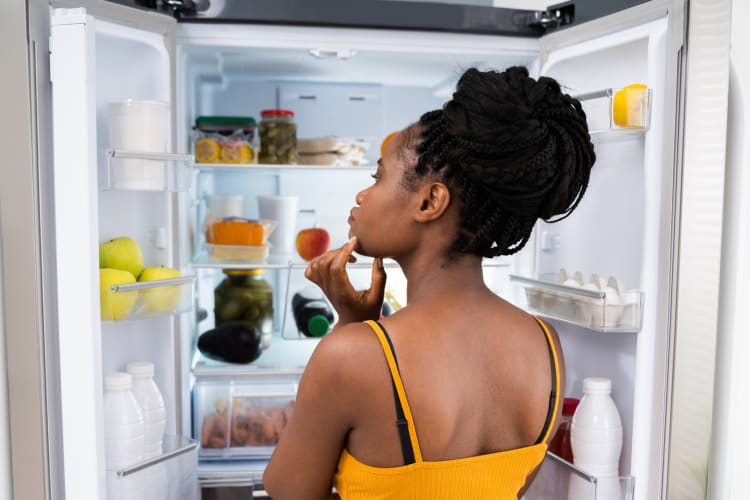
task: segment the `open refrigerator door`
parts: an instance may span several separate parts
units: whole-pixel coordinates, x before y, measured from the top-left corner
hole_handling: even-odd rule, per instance
[[[541,38],[540,75],[556,78],[570,95],[580,98],[587,117],[597,157],[584,198],[570,218],[553,224],[541,222],[536,226],[533,265],[512,275],[516,303],[550,321],[559,333],[566,359],[566,397],[582,398],[582,381],[588,377],[603,377],[612,380],[612,396],[622,419],[623,437],[619,468],[619,488],[607,491],[595,476],[550,453],[526,498],[562,498],[575,483],[586,483],[585,498],[659,498],[665,479],[664,459],[668,434],[670,317],[673,313],[673,266],[676,254],[674,233],[677,214],[672,202],[676,192],[676,110],[682,26],[681,14],[661,5],[635,8]]]
[[[60,374],[66,498],[114,499],[154,493],[159,498],[197,498],[196,445],[180,428],[183,398],[177,317],[192,309],[193,276],[180,266],[172,237],[177,201],[191,180],[190,157],[174,153],[173,126],[174,109],[173,86],[174,19],[164,16],[147,14],[105,5],[95,15],[83,8],[55,10],[51,17],[50,62],[52,86],[55,219],[57,266]],[[137,421],[119,421],[123,413],[110,403],[103,383],[106,373],[125,372],[128,362],[150,362],[163,398],[163,424],[154,432],[146,430],[151,417],[141,403]],[[147,431],[159,450],[147,456],[137,444]]]

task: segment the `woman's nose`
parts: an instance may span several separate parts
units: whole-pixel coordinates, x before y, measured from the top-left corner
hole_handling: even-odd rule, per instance
[[[365,195],[367,188],[358,192],[355,197],[355,201],[357,205],[361,205]]]

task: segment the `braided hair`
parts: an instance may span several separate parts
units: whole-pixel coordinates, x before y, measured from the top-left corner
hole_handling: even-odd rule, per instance
[[[450,251],[491,257],[514,254],[525,245],[538,218],[553,223],[567,217],[579,203],[588,185],[590,170],[595,160],[584,111],[577,100],[561,92],[560,85],[553,79],[544,76],[534,81],[524,67],[512,67],[503,72],[468,69],[460,79],[452,99],[440,109],[424,113],[418,123],[418,133],[407,139],[407,147],[415,148],[418,158],[415,168],[405,175],[404,184],[413,189],[416,181],[429,173],[444,181],[457,192],[460,204],[460,231]]]

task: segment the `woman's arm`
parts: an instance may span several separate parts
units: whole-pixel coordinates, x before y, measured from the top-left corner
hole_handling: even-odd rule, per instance
[[[293,412],[264,474],[264,487],[275,500],[326,499],[331,497],[332,479],[349,430],[353,425],[354,418],[349,399],[353,393],[351,385],[356,384],[356,374],[349,373],[352,369],[352,344],[348,339],[347,330],[359,328],[363,326],[355,324],[336,331],[323,338],[313,353],[301,379]]]

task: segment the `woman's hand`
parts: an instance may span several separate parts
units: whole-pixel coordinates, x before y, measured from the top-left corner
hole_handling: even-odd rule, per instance
[[[366,290],[356,291],[353,287],[346,271],[346,264],[356,260],[352,253],[356,245],[356,236],[352,238],[340,248],[329,251],[313,260],[309,263],[304,275],[319,286],[328,298],[339,315],[339,324],[369,320],[376,320],[380,318],[384,296],[386,276],[381,258],[376,258],[373,263],[372,270],[371,287]]]

